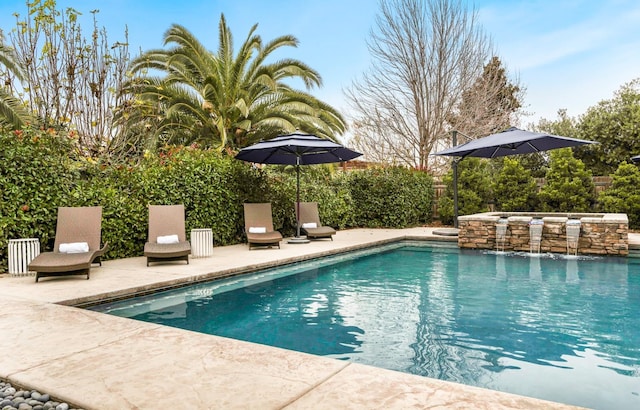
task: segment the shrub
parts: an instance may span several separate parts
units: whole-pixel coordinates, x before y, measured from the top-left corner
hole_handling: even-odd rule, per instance
[[[497,174],[494,180],[492,188],[494,195],[497,210],[508,212],[535,211],[537,206],[537,184],[530,171],[525,169],[519,160],[505,157],[502,162],[502,167]]]
[[[570,147],[551,151],[549,169],[546,175],[546,182],[539,194],[542,211],[551,212],[591,212],[595,202],[595,188],[590,171],[586,170],[583,161],[574,158]]]
[[[459,215],[467,215],[489,211],[488,204],[491,199],[491,179],[487,160],[476,158],[467,158],[458,163],[458,197]],[[440,220],[446,224],[452,224],[454,216],[453,187],[453,171],[451,170],[442,178],[445,185],[445,192],[439,200],[438,205]]]
[[[320,218],[323,224],[339,229],[353,226],[351,200],[351,195],[348,189],[348,181],[345,182],[342,171],[336,171],[335,164],[300,166],[300,201],[305,202],[317,202]],[[294,209],[296,198],[296,180],[295,167],[291,166],[268,167],[270,192],[268,199],[272,204],[274,216],[274,223],[285,236],[294,234],[296,230],[296,221]]]
[[[57,218],[57,207],[70,205],[70,193],[78,181],[80,175],[73,161],[74,154],[72,141],[65,135],[60,135],[52,130],[36,130],[29,128],[22,130],[0,134],[0,186],[2,187],[0,201],[0,266],[6,269],[8,257],[7,253],[8,239],[19,238],[40,238],[42,244],[46,245],[55,234],[55,226]]]
[[[427,173],[401,168],[386,168],[351,172],[349,176],[354,222],[356,226],[371,227],[383,227],[398,228],[418,225],[431,221],[433,197],[433,180]]]
[[[600,206],[604,212],[617,213],[626,213],[629,219],[629,228],[636,229],[640,227],[640,172],[636,165],[622,162],[612,176],[612,186],[600,194],[599,199]]]
[[[44,131],[26,131],[22,133],[0,135],[0,181],[3,187],[0,209],[1,244],[0,263],[6,266],[7,238],[38,237],[44,246],[54,235],[58,206],[103,206],[102,239],[111,246],[104,259],[122,258],[142,255],[148,229],[148,204],[185,204],[187,231],[196,228],[212,228],[216,245],[228,245],[244,241],[243,202],[272,202],[274,225],[286,236],[294,234],[296,228],[294,206],[296,195],[295,168],[278,166],[259,168],[214,151],[180,147],[167,147],[157,155],[148,155],[137,164],[105,165],[81,158],[74,158],[71,142],[67,137]],[[432,178],[426,173],[397,168],[344,173],[331,164],[301,167],[301,200],[318,202],[321,220],[326,224],[340,229],[358,226],[399,228],[421,224],[430,220],[433,195]]]

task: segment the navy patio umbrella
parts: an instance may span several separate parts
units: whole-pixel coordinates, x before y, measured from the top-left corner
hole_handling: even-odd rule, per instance
[[[253,145],[241,149],[235,158],[241,160],[254,163],[288,165],[296,165],[297,188],[296,203],[298,207],[300,202],[300,165],[307,165],[331,163],[348,161],[363,155],[333,141],[310,134],[296,132],[291,134],[281,135],[269,140],[259,142]],[[289,243],[304,243],[308,241],[300,238],[300,232],[299,209],[296,216],[297,227],[296,238]]]
[[[556,149],[596,143],[597,142],[553,135],[554,134],[532,132],[512,127],[507,130],[474,140],[464,144],[441,151],[434,155],[454,156],[464,158],[469,156],[474,157],[493,158],[511,155],[524,154],[539,152]]]
[[[481,138],[435,153],[435,155],[439,155],[459,157],[454,163],[454,223],[457,228],[458,209],[457,198],[457,162],[467,157],[495,158],[505,156],[532,153],[596,143],[597,142],[591,141],[554,135],[553,134],[532,132],[512,127],[504,131],[500,132]]]

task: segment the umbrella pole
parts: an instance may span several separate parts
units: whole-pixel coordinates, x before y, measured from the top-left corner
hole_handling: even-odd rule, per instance
[[[300,237],[300,157],[298,156],[296,160],[296,205],[296,233],[295,237],[290,239],[287,243],[294,244],[298,244],[309,243],[310,241],[309,239]]]
[[[453,165],[453,199],[454,215],[453,220],[454,228],[458,228],[458,216],[459,212],[458,205],[458,170],[457,166],[458,164],[458,160],[454,160]]]
[[[454,228],[458,229],[458,215],[459,211],[458,206],[458,171],[457,167],[459,160],[454,160],[452,165],[453,167],[453,194],[454,218],[453,220]],[[453,129],[452,134],[452,143],[453,147],[457,147],[457,131]]]
[[[300,238],[300,180],[299,163],[299,159],[298,157],[296,166],[297,186],[296,207],[297,207],[296,218],[297,231],[296,232],[296,238]]]

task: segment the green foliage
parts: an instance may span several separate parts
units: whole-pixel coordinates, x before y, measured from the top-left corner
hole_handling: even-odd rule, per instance
[[[550,156],[550,168],[546,175],[546,182],[539,194],[542,211],[553,212],[591,212],[595,202],[595,189],[591,172],[585,169],[585,165],[581,160],[574,158],[571,148],[565,148],[551,151]]]
[[[106,191],[105,195],[111,195],[114,187],[118,187],[117,196],[104,204],[105,218],[112,215],[125,221],[114,221],[110,231],[106,220],[104,228],[104,238],[113,245],[108,257],[121,257],[141,254],[147,235],[147,205],[185,204],[186,228],[188,232],[195,228],[212,228],[214,235],[214,243],[225,245],[242,241],[242,203],[253,198],[261,199],[254,189],[264,185],[262,172],[254,172],[245,164],[213,151],[188,148],[172,148],[166,150],[159,155],[148,158],[137,168],[118,167],[111,171],[107,186],[99,188],[99,192]]]
[[[508,212],[535,211],[537,206],[537,185],[530,171],[526,170],[522,164],[516,159],[505,157],[502,162],[502,167],[495,177],[492,188],[494,195],[497,210]]]
[[[143,174],[134,168],[122,166],[114,167],[105,167],[95,164],[87,164],[83,170],[85,177],[77,183],[76,188],[71,193],[71,206],[102,206],[102,242],[110,244],[105,259],[107,259],[141,255],[144,243],[147,237],[147,228],[148,214],[143,195],[145,190]]]
[[[577,128],[579,132],[577,137],[600,142],[576,150],[576,157],[582,160],[589,169],[596,175],[605,175],[613,173],[621,162],[627,160],[631,157],[640,153],[640,104],[640,78],[630,83],[624,85],[615,95],[613,99],[599,102],[597,106],[589,108],[586,114],[582,116]]]
[[[430,220],[431,216],[433,197],[433,182],[431,177],[425,173],[401,168],[386,168],[353,172],[349,176],[354,219],[355,226],[372,227],[388,227],[397,228],[420,225]]]
[[[489,211],[488,204],[492,198],[490,165],[487,160],[476,158],[466,158],[458,163],[458,199],[459,215],[466,215]],[[443,178],[443,182],[446,186],[444,195],[439,200],[438,207],[440,219],[444,224],[452,224],[454,216],[453,187],[453,172],[451,169]]]
[[[46,244],[55,234],[55,224],[57,217],[57,207],[69,205],[70,193],[74,188],[74,184],[78,179],[79,174],[73,163],[72,142],[63,136],[58,136],[55,132],[26,129],[0,134],[0,185],[2,189],[0,193],[0,266],[6,266],[6,256],[8,239],[27,238],[40,238],[42,244]]]
[[[613,213],[626,213],[629,219],[629,227],[633,229],[640,229],[640,171],[636,165],[623,162],[612,176],[612,186],[600,194],[599,199],[600,206],[604,212]]]
[[[300,202],[317,202],[321,221],[326,225],[339,229],[353,226],[351,195],[342,172],[336,172],[333,165],[300,166]],[[271,166],[266,168],[268,177],[269,193],[264,199],[272,203],[274,224],[283,235],[293,235],[296,230],[296,221],[294,207],[296,200],[296,174],[294,166]]]
[[[538,124],[534,128],[535,131],[548,133],[560,136],[574,138],[578,138],[578,132],[577,126],[579,122],[576,118],[569,116],[566,109],[561,109],[557,112],[558,116],[556,120],[541,119]]]
[[[0,206],[0,266],[6,267],[8,239],[34,237],[39,238],[43,247],[54,237],[58,206],[103,206],[102,240],[111,246],[104,259],[140,256],[147,238],[149,204],[185,204],[187,232],[195,228],[212,228],[216,246],[244,242],[243,202],[272,202],[275,227],[288,237],[295,232],[295,218],[296,180],[294,167],[271,166],[260,169],[214,150],[178,147],[167,147],[158,154],[149,154],[139,163],[128,165],[106,165],[74,157],[73,141],[52,131],[26,130],[0,135],[0,182],[3,188]],[[335,165],[301,166],[301,200],[318,202],[321,220],[325,224],[341,229],[359,226],[399,228],[421,224],[430,220],[433,191],[432,178],[425,173],[398,168],[347,173],[336,170]]]
[[[148,50],[132,62],[131,71],[144,77],[129,82],[125,88],[125,94],[137,98],[132,110],[120,112],[120,120],[128,123],[134,131],[152,133],[154,140],[174,144],[189,144],[196,142],[204,146],[216,148],[241,148],[261,139],[269,139],[283,132],[292,132],[297,129],[332,139],[346,129],[345,121],[337,110],[306,92],[292,88],[288,83],[292,79],[301,81],[309,89],[322,83],[319,74],[302,62],[289,58],[284,58],[268,63],[273,53],[285,47],[295,47],[299,40],[286,34],[265,43],[256,33],[257,25],[252,27],[243,43],[234,48],[232,32],[222,14],[219,23],[218,47],[216,52],[211,52],[185,27],[175,24],[166,31],[164,39],[167,49]]]
[[[0,124],[9,128],[16,129],[20,129],[31,120],[31,116],[21,100],[15,96],[12,84],[13,78],[20,80],[24,78],[24,71],[22,66],[17,63],[17,57],[14,49],[7,45],[1,31],[0,32],[0,78],[4,78],[5,86],[0,88]]]

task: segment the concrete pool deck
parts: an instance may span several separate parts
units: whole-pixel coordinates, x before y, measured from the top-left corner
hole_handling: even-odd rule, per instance
[[[334,241],[323,240],[301,245],[282,242],[282,249],[258,249],[249,251],[247,245],[216,247],[211,258],[191,258],[189,266],[179,262],[147,266],[143,257],[114,260],[92,269],[90,281],[78,276],[44,279],[35,284],[33,276],[17,277],[0,274],[0,377],[15,385],[48,393],[56,398],[86,409],[225,408],[288,409],[437,408],[524,409],[575,408],[570,406],[422,377],[255,344],[116,317],[82,309],[73,306],[150,290],[293,262],[402,239],[418,239],[456,241],[455,237],[433,236],[433,228],[399,229],[356,229],[337,232]],[[630,235],[630,241],[640,245],[640,238]]]

